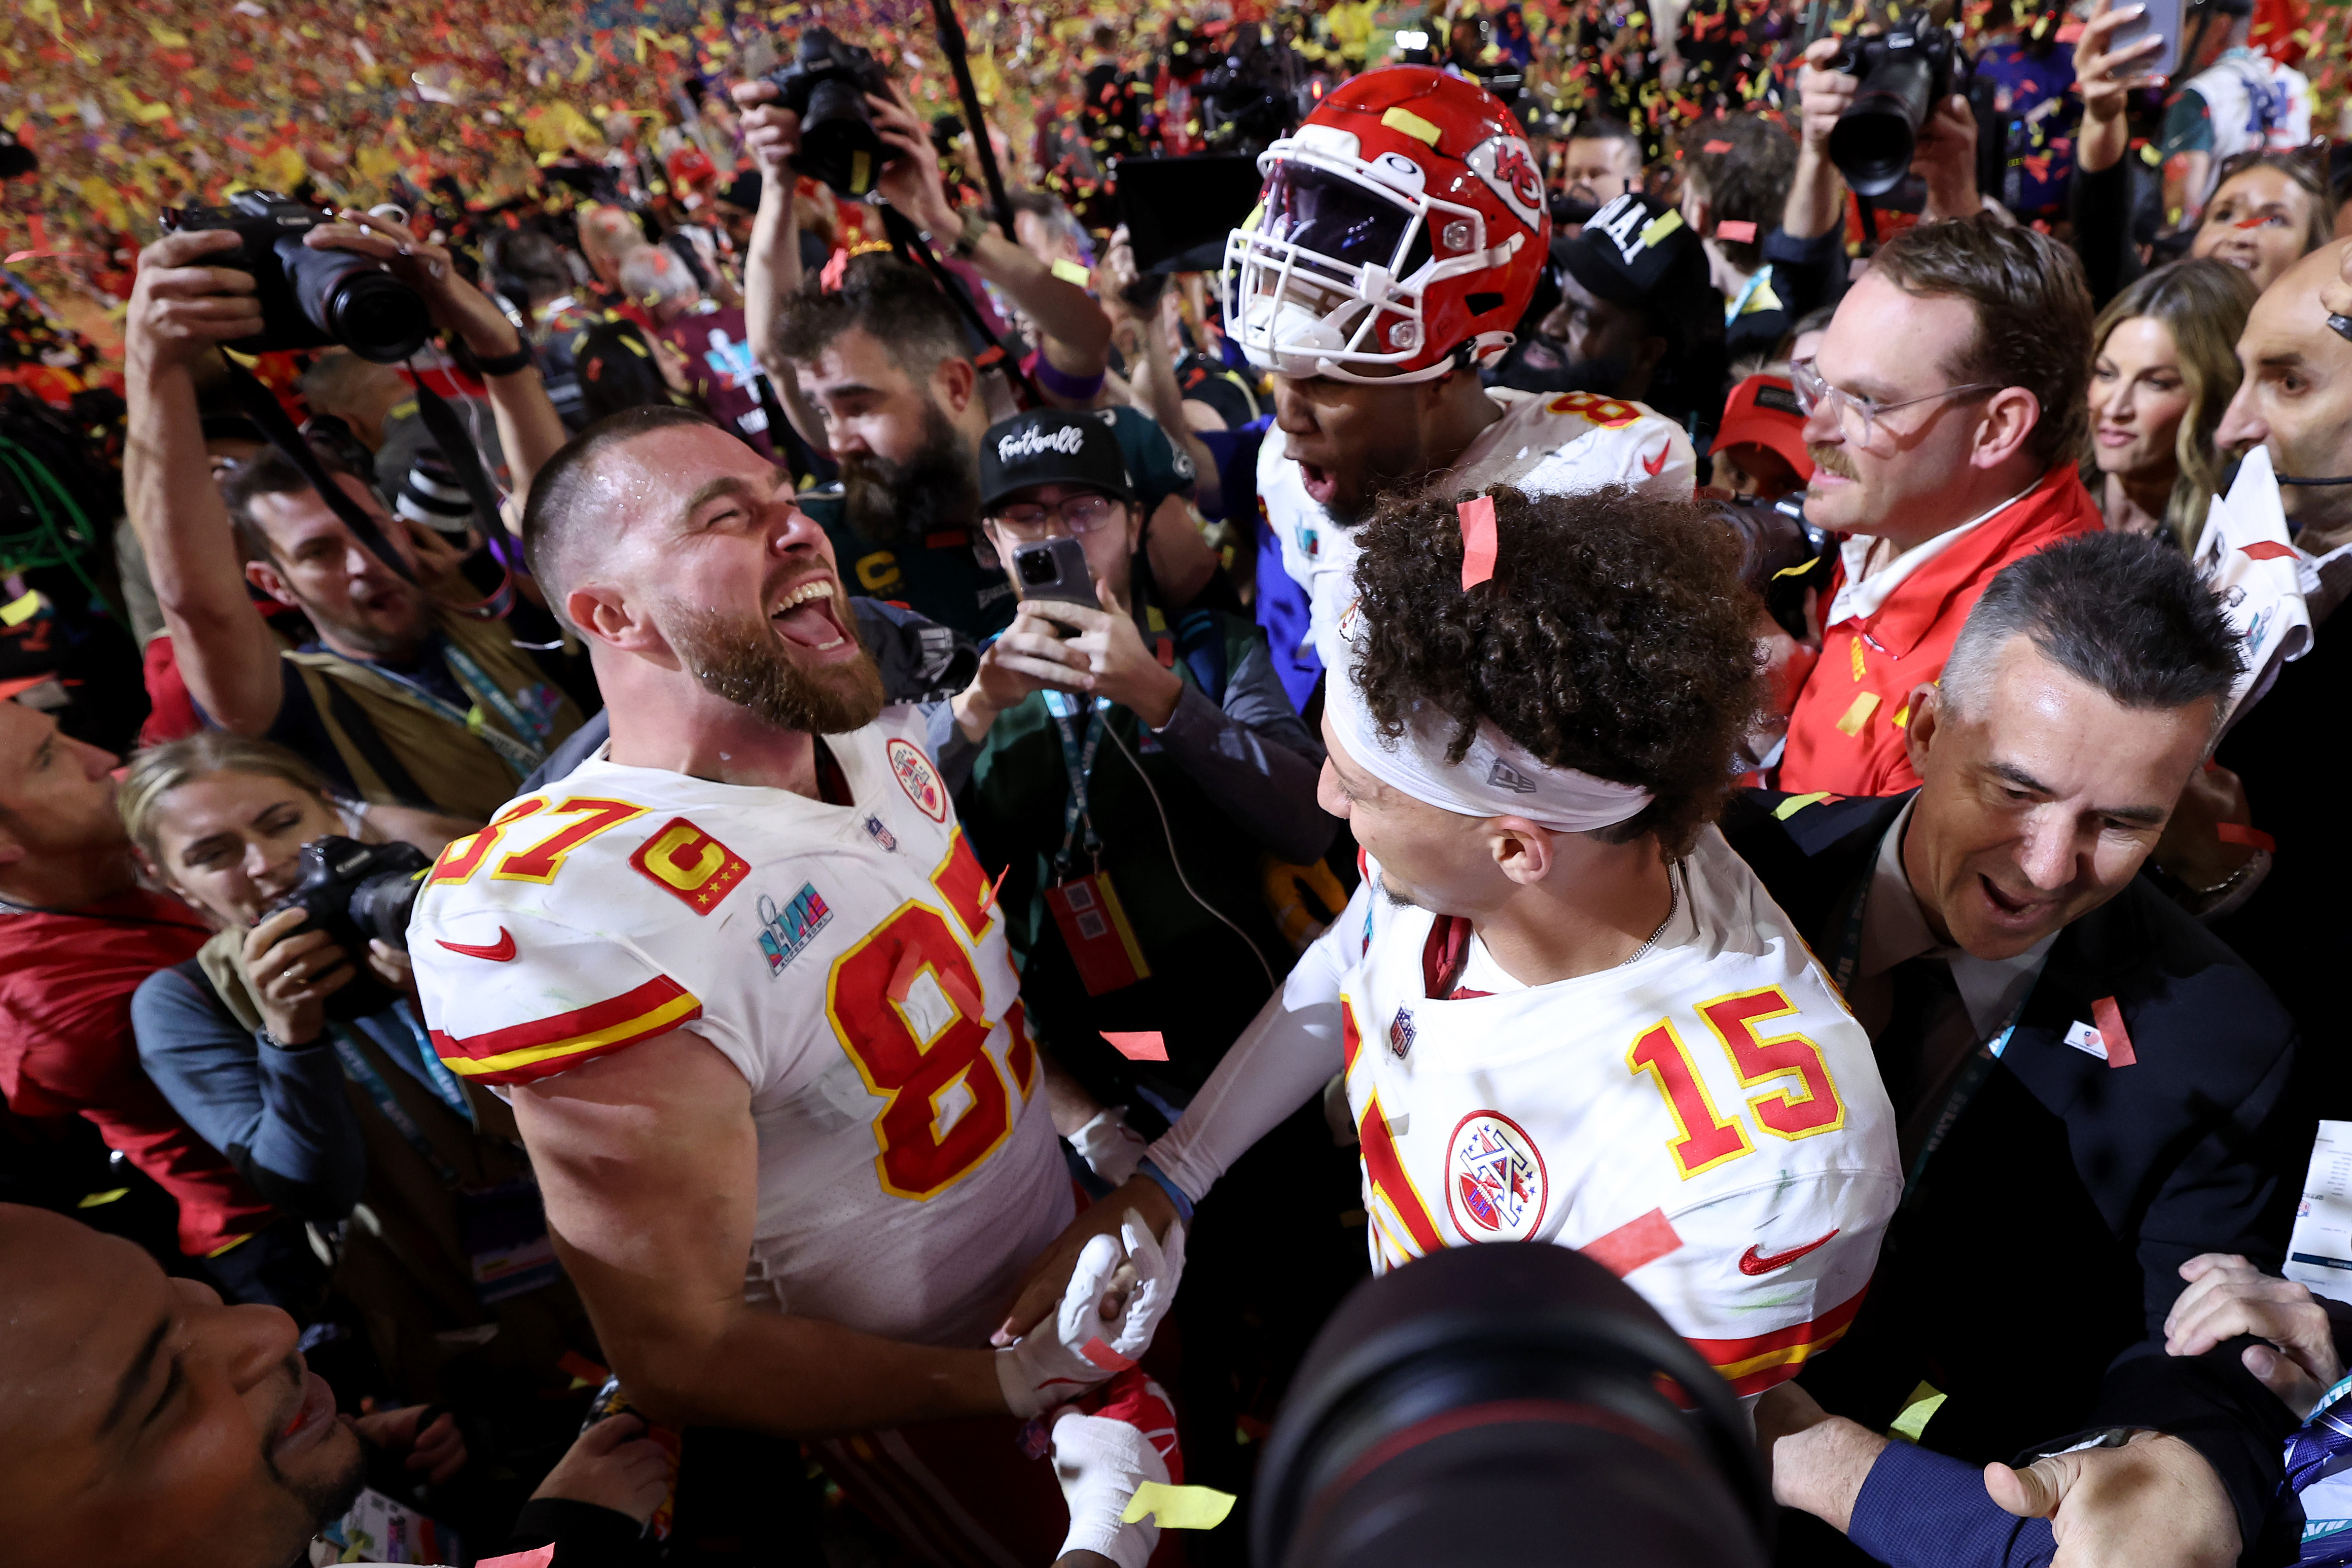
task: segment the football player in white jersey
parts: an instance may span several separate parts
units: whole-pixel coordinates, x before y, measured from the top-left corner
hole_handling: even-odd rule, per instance
[[[1268,174],[1257,213],[1229,239],[1226,263],[1237,278],[1232,336],[1251,361],[1275,374],[1276,422],[1258,449],[1261,517],[1280,542],[1285,569],[1308,594],[1311,644],[1327,669],[1339,660],[1335,623],[1349,601],[1359,525],[1382,496],[1412,490],[1441,475],[1460,490],[1508,483],[1528,490],[1586,489],[1616,483],[1686,498],[1697,483],[1694,447],[1677,424],[1641,405],[1580,391],[1543,395],[1482,387],[1476,373],[1506,354],[1547,262],[1551,224],[1534,156],[1509,110],[1476,83],[1426,67],[1392,66],[1357,76],[1329,93],[1294,134],[1274,142],[1260,163]]]
[[[845,1487],[872,1491],[932,1560],[1049,1561],[1064,1514],[1052,1469],[1017,1450],[1019,1425],[1133,1364],[1175,1289],[1182,1236],[1126,1231],[1137,1282],[1110,1289],[1121,1247],[1104,1240],[1045,1325],[1003,1351],[987,1339],[1024,1267],[1071,1217],[1072,1188],[1055,1142],[998,912],[910,709],[887,707],[821,529],[793,504],[788,475],[699,416],[653,407],[617,415],[577,437],[537,476],[524,540],[538,581],[587,641],[612,721],[607,747],[551,788],[519,798],[438,858],[417,901],[409,940],[435,1047],[450,1069],[507,1092],[539,1178],[553,1239],[629,1396],[655,1419],[805,1437],[868,1434],[834,1455]]]
[[[1617,489],[1577,497],[1493,492],[1493,521],[1440,494],[1390,504],[1366,527],[1349,673],[1328,690],[1323,798],[1362,844],[1366,880],[1114,1203],[1165,1218],[1187,1211],[1244,1149],[1339,1073],[1359,1132],[1373,1267],[1385,1270],[1446,1246],[1531,1239],[1581,1248],[1619,1272],[1751,1400],[1835,1342],[1859,1308],[1901,1185],[1890,1110],[1866,1037],[1794,929],[1711,823],[1729,786],[1729,759],[1757,698],[1755,660],[1728,535],[1690,505]],[[1031,1312],[1059,1291],[1054,1264],[1099,1224],[1079,1221],[1024,1296]],[[1491,539],[1492,578],[1463,588],[1464,533]]]

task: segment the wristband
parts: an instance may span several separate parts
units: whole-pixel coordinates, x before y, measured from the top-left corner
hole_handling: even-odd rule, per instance
[[[516,350],[505,355],[488,356],[477,353],[473,354],[477,369],[485,376],[501,376],[514,374],[535,364],[535,358],[529,342],[520,342]]]
[[[961,259],[969,259],[982,238],[988,232],[990,226],[986,215],[980,208],[970,208],[962,212],[961,235],[951,244],[953,254]]]
[[[1039,386],[1052,395],[1077,404],[1088,403],[1100,394],[1106,382],[1106,374],[1099,373],[1090,377],[1076,376],[1059,371],[1042,352],[1036,357],[1033,374]]]
[[[1163,1190],[1177,1211],[1181,1220],[1189,1225],[1193,1216],[1194,1204],[1148,1155],[1138,1165],[1136,1173],[1149,1178]]]

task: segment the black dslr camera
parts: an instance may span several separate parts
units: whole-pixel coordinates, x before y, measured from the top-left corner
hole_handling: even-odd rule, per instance
[[[167,232],[233,229],[243,237],[242,250],[206,258],[206,264],[236,268],[252,273],[265,323],[260,333],[228,345],[246,353],[341,344],[364,359],[392,364],[413,356],[433,331],[424,300],[372,258],[344,250],[309,248],[301,240],[310,230],[332,221],[330,216],[275,192],[242,192],[231,197],[226,210],[199,205],[163,210],[163,224]]]
[[[864,95],[887,93],[887,78],[881,65],[868,49],[841,42],[827,28],[813,27],[801,33],[794,59],[767,76],[781,94],[781,106],[801,116],[801,148],[793,163],[797,170],[814,176],[844,196],[861,200],[876,186],[887,152],[873,125]]]
[[[1909,171],[1920,127],[1939,102],[1966,89],[1972,69],[1951,34],[1936,26],[1903,27],[1868,37],[1849,36],[1843,44],[1832,68],[1861,78],[1857,93],[1833,127],[1827,144],[1831,160],[1859,195],[1874,198],[1894,189]]]
[[[381,940],[404,951],[410,913],[432,862],[423,852],[406,843],[366,844],[332,835],[302,847],[303,874],[299,883],[268,912],[274,914],[288,908],[301,908],[309,917],[296,931],[324,930],[341,949],[354,969],[354,979],[327,998],[324,1011],[329,1018],[345,1022],[383,1010],[400,999],[400,994],[381,982],[365,965],[370,939]]]

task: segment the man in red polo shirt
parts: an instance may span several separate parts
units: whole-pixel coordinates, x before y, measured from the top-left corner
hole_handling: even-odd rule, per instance
[[[1888,244],[1842,302],[1816,355],[1791,367],[1815,469],[1805,503],[1808,519],[1845,536],[1825,613],[1823,650],[1792,710],[1778,783],[1786,792],[1885,795],[1917,785],[1904,741],[1911,690],[1936,679],[1979,593],[2004,565],[2066,536],[2100,529],[2102,521],[2074,468],[2085,415],[2093,309],[2073,252],[2037,232],[1982,216],[1918,226]]]
[[[287,1224],[182,1118],[140,1066],[130,1013],[131,994],[152,973],[192,957],[212,932],[186,905],[140,888],[114,800],[113,755],[63,735],[47,714],[0,700],[0,1089],[11,1110],[30,1120],[80,1114],[117,1151],[165,1190],[179,1205],[178,1245],[230,1299],[302,1307],[324,1279],[297,1225]]]

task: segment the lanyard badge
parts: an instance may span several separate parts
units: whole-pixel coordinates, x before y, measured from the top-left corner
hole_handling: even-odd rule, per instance
[[[1097,698],[1090,704],[1050,689],[1043,694],[1058,732],[1070,788],[1065,805],[1065,837],[1055,859],[1055,883],[1045,890],[1045,900],[1088,995],[1097,996],[1132,985],[1152,973],[1108,874],[1100,866],[1101,843],[1092,826],[1087,803],[1088,779],[1107,718],[1108,700]],[[1082,847],[1094,865],[1090,873],[1072,876],[1073,850]],[[1083,712],[1086,732],[1082,742],[1076,725]]]

